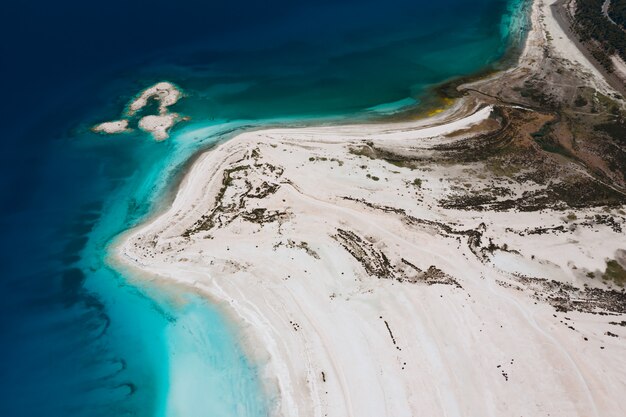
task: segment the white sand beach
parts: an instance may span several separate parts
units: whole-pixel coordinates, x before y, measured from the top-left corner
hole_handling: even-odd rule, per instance
[[[626,263],[625,207],[576,209],[575,215],[558,208],[529,211],[493,208],[508,199],[524,199],[529,191],[542,192],[546,186],[530,181],[521,185],[502,174],[495,174],[479,161],[450,162],[445,153],[485,130],[493,129],[497,118],[493,106],[463,98],[435,117],[408,122],[261,130],[242,134],[199,156],[184,179],[170,208],[120,238],[112,249],[115,262],[142,272],[146,279],[171,280],[195,289],[220,305],[238,327],[252,360],[259,364],[268,393],[276,398],[275,415],[308,417],[495,416],[620,417],[626,415],[626,403],[620,400],[626,386],[626,327],[613,324],[626,321],[618,301],[624,288],[602,277],[609,260]],[[548,44],[573,60],[580,58],[559,33],[543,1],[533,4],[533,26],[519,67],[510,71],[533,70],[548,33],[555,41]],[[462,195],[487,189],[502,192],[502,197],[480,209],[465,209],[453,204]],[[388,155],[410,157],[411,164],[399,163]],[[585,175],[577,164],[568,164],[566,170]]]

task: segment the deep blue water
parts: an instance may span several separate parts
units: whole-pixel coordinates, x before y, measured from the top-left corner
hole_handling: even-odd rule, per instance
[[[190,295],[167,296],[179,290],[138,286],[106,265],[106,247],[114,236],[145,217],[157,205],[189,156],[247,126],[330,117],[357,117],[368,113],[367,109],[387,103],[413,103],[422,99],[431,85],[456,76],[469,74],[497,62],[511,42],[506,12],[513,0],[370,1],[326,0],[293,2],[123,1],[105,2],[13,2],[3,5],[0,52],[3,85],[0,166],[0,416],[14,417],[29,416],[265,416],[271,399],[263,395],[254,367],[239,349],[233,327],[216,308]],[[107,137],[88,132],[91,124],[117,117],[127,100],[144,87],[164,79],[178,83],[188,95],[175,109],[193,120],[176,128],[169,140],[158,144],[141,133]]]

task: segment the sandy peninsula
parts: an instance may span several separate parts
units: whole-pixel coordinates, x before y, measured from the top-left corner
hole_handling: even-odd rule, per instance
[[[550,87],[539,89],[532,83],[563,84],[561,100],[607,96],[613,92],[559,30],[546,1],[533,2],[531,28],[518,66],[465,87],[465,95],[435,117],[405,122],[267,130],[244,133],[199,157],[183,181],[171,206],[150,221],[124,234],[113,247],[115,260],[148,276],[185,284],[222,305],[239,327],[249,354],[259,364],[269,394],[277,399],[273,414],[281,416],[395,417],[406,416],[579,416],[616,417],[626,415],[626,404],[620,399],[626,387],[626,233],[626,209],[621,177],[600,161],[590,144],[580,143],[568,153],[550,151],[557,145],[569,150],[565,128],[557,123],[573,115],[552,106]],[[594,118],[605,114],[599,103]]]

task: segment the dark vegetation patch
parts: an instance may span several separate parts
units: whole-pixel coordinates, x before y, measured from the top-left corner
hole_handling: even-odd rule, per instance
[[[617,53],[622,59],[626,60],[626,33],[623,27],[611,23],[604,15],[602,9],[605,0],[576,0],[575,25],[575,29],[580,38],[580,40],[586,44],[594,57],[607,71],[612,72],[614,68],[609,56]],[[619,19],[623,17],[624,0],[612,0],[612,3],[617,1],[620,4],[609,12],[612,17],[613,13]]]
[[[557,122],[555,119],[546,123],[537,131],[531,134],[531,135],[535,142],[539,145],[541,149],[547,152],[557,154],[568,157],[573,157],[570,151],[563,146],[553,132],[554,126]]]
[[[469,249],[477,258],[483,262],[487,261],[492,253],[497,250],[510,251],[505,245],[501,246],[494,244],[490,239],[487,245],[483,240],[483,234],[486,229],[486,225],[482,223],[476,228],[464,229],[460,230],[446,223],[430,220],[418,218],[410,215],[403,209],[371,203],[362,199],[358,199],[350,197],[343,197],[343,199],[353,201],[364,205],[370,208],[399,215],[403,222],[411,226],[426,228],[435,229],[443,236],[450,237],[454,239],[465,238]]]
[[[403,277],[398,280],[414,283],[424,283],[428,285],[440,284],[443,285],[452,285],[458,288],[462,288],[462,286],[451,276],[435,266],[431,264],[426,271],[419,268],[412,263],[403,258],[400,260],[404,264],[403,273]]]
[[[508,133],[514,137],[508,144],[500,139],[502,156],[477,154],[496,175],[514,176],[524,164],[522,154],[531,166],[522,172],[539,171],[529,175],[536,176],[543,171],[549,179],[557,177],[559,173],[550,173],[543,169],[536,170],[537,164],[547,162],[555,168],[568,162],[557,158],[564,157],[585,167],[596,179],[626,191],[626,136],[625,132],[626,116],[617,100],[620,95],[607,96],[587,86],[586,76],[568,61],[554,55],[550,46],[546,45],[535,70],[526,73],[521,71],[507,73],[493,81],[489,80],[469,86],[465,91],[480,100],[507,106],[522,106],[529,110],[525,116],[523,111],[512,111],[508,114],[512,121]],[[605,31],[609,25],[618,30],[617,26],[610,24],[600,9],[605,0],[582,0],[582,4],[592,4],[593,13],[603,23],[592,30]],[[532,123],[524,123],[524,117],[530,118],[540,113],[550,116],[552,120],[548,121],[543,118],[543,123],[531,129]],[[537,148],[530,148],[522,137],[528,137]],[[514,160],[514,164],[505,163],[507,159]],[[621,36],[626,34],[620,30]],[[613,52],[605,48],[605,52]]]
[[[360,263],[368,274],[383,279],[397,279],[396,273],[385,253],[375,248],[373,244],[365,240],[355,233],[351,231],[341,229],[337,229],[337,234],[332,237],[349,253]]]
[[[606,262],[606,268],[604,273],[602,277],[605,280],[614,282],[617,286],[623,287],[626,282],[626,270],[615,260],[610,260]]]
[[[414,156],[406,154],[402,154],[376,146],[371,142],[365,142],[363,145],[349,148],[349,153],[359,156],[366,157],[370,159],[379,159],[398,167],[413,169],[419,165],[419,163],[425,161],[426,157]]]
[[[545,109],[551,109],[553,110],[558,108],[560,104],[560,100],[555,95],[548,93],[549,89],[545,88],[545,84],[543,81],[536,79],[529,79],[524,82],[522,86],[513,87],[514,91],[518,92],[520,96],[533,102]]]
[[[316,259],[320,259],[319,254],[311,248],[308,243],[303,241],[297,242],[289,238],[286,243],[282,241],[274,245],[274,249],[283,246],[289,248],[296,248],[304,250],[308,255]]]
[[[516,233],[520,236],[531,235],[541,235],[550,233],[555,234],[566,233],[571,232],[571,227],[583,227],[594,228],[599,225],[605,225],[611,228],[616,233],[622,233],[622,223],[625,221],[608,214],[598,214],[586,217],[585,219],[578,221],[574,224],[566,226],[564,225],[540,227],[528,228],[516,231],[510,228],[505,229],[509,232]],[[568,221],[572,222],[579,219],[571,217],[571,212],[567,217]]]
[[[277,182],[271,182],[266,179],[260,180],[251,173],[255,171],[260,171],[270,177],[277,179],[282,175],[284,169],[269,164],[253,163],[243,163],[244,157],[232,166],[223,170],[222,184],[216,196],[213,207],[208,213],[204,214],[188,229],[183,232],[182,236],[187,238],[201,231],[208,231],[216,227],[223,227],[239,217],[246,221],[256,223],[261,225],[285,219],[289,215],[284,211],[273,211],[257,207],[251,209],[247,208],[247,202],[252,199],[261,200],[274,193],[281,187]],[[251,159],[258,160],[258,150],[252,150]]]
[[[343,161],[336,158],[320,157],[312,157],[314,156],[308,158],[310,162],[320,161],[324,162],[328,161],[335,162],[340,166],[343,166],[344,162]]]
[[[618,119],[611,121],[599,124],[593,127],[598,131],[603,132],[618,143],[622,145],[626,146],[626,119],[618,118]]]
[[[549,303],[558,311],[565,312],[574,310],[582,312],[598,314],[626,314],[626,294],[622,291],[593,288],[578,288],[573,285],[543,278],[535,278],[518,275],[516,278],[532,296],[538,300]],[[485,225],[481,224],[478,229],[464,230],[457,230],[449,225],[433,221],[415,218],[406,214],[404,210],[383,206],[379,206],[359,200],[348,198],[352,200],[361,202],[373,208],[402,215],[408,224],[439,228],[440,233],[451,237],[460,236],[466,236],[469,248],[478,258],[484,261],[488,259],[488,255],[498,250],[509,251],[506,245],[500,246],[494,244],[491,240],[486,244],[482,242]],[[385,265],[382,269],[386,277],[414,282],[439,283],[458,285],[458,281],[448,281],[436,267],[430,267],[425,274],[414,278],[408,273],[406,268],[402,268],[404,277],[398,277],[395,270],[384,254],[379,254],[374,256],[375,261],[372,265]],[[403,265],[420,273],[424,272],[405,259],[401,259]],[[623,270],[615,267],[611,262],[611,274],[622,274]],[[358,260],[362,258],[358,255],[354,255],[359,251],[352,251],[353,256]],[[356,242],[364,242],[359,237]],[[368,270],[376,270],[371,265]]]
[[[440,206],[447,209],[487,211],[501,211],[514,210],[526,212],[548,209],[559,210],[565,210],[573,208],[585,208],[606,206],[611,207],[618,207],[626,202],[626,196],[610,187],[587,178],[578,178],[565,182],[555,182],[540,190],[524,191],[519,198],[501,198],[503,194],[496,188],[487,188],[479,190],[475,190],[470,193],[459,194],[440,200]]]
[[[249,222],[260,224],[271,223],[282,219],[286,219],[289,215],[284,211],[280,211],[276,210],[270,211],[265,208],[256,208],[251,210],[241,212],[240,215],[243,219]]]
[[[583,312],[598,314],[626,314],[626,294],[622,291],[593,288],[578,288],[570,284],[542,278],[534,278],[516,274],[516,280],[538,300],[548,303],[559,311],[565,312],[573,310]],[[476,229],[459,230],[447,224],[423,219],[419,219],[409,215],[402,209],[378,205],[361,200],[348,197],[343,199],[355,201],[377,210],[399,214],[407,224],[416,226],[437,228],[440,234],[454,238],[465,237],[469,248],[479,260],[486,262],[492,253],[499,251],[516,252],[511,250],[505,245],[496,245],[490,240],[485,243],[483,235],[486,227],[483,223]],[[413,279],[407,268],[422,273],[423,271],[405,259],[400,260],[405,268],[396,268],[403,271],[403,277],[397,277],[395,269],[383,254],[378,254],[373,257],[378,260],[373,265],[385,265],[383,270],[387,277],[396,279],[443,283],[438,281],[444,278],[449,285],[458,285],[458,282],[447,281],[434,266],[429,268],[426,274]],[[614,276],[623,277],[624,270],[616,267],[612,262],[610,272]],[[356,239],[357,242],[363,242],[363,239]],[[357,260],[361,257],[352,254]],[[370,270],[375,269],[370,266]]]
[[[587,99],[584,97],[579,95],[574,102],[574,105],[577,107],[583,107],[587,105],[588,103]]]
[[[601,135],[588,134],[590,129],[561,112],[551,116],[547,113],[534,112],[496,107],[495,118],[499,121],[501,128],[484,134],[447,144],[436,146],[437,154],[430,157],[432,163],[454,163],[458,164],[481,162],[500,182],[511,180],[522,185],[531,182],[544,188],[525,191],[514,199],[492,182],[492,186],[461,191],[440,201],[442,207],[452,209],[538,211],[546,208],[559,209],[622,205],[626,202],[626,195],[622,189],[623,175],[626,170],[626,153]],[[564,162],[587,166],[592,176],[588,176],[564,166]],[[614,135],[621,135],[624,124],[609,123]],[[608,163],[609,173],[604,165],[597,165],[598,158]],[[584,136],[573,133],[575,131],[583,132]],[[565,146],[565,141],[573,141]],[[606,103],[613,103],[606,98]],[[607,128],[603,125],[599,125],[603,129]],[[602,180],[597,181],[594,176]]]
[[[622,29],[626,30],[626,0],[611,0],[610,5],[608,12],[609,16],[619,25],[620,25]]]
[[[353,257],[358,261],[369,275],[382,279],[389,279],[401,282],[418,283],[430,285],[438,284],[447,285],[452,285],[458,288],[462,288],[460,284],[452,277],[433,265],[432,265],[425,271],[403,258],[399,262],[394,265],[382,250],[377,249],[373,244],[353,232],[342,229],[337,229],[337,234],[332,237]]]
[[[626,294],[622,291],[600,289],[598,288],[578,288],[568,283],[562,283],[558,281],[541,278],[534,278],[522,276],[518,276],[518,281],[525,285],[526,289],[532,292],[534,298],[541,301],[547,302],[560,312],[576,311],[603,315],[610,314],[626,314]]]

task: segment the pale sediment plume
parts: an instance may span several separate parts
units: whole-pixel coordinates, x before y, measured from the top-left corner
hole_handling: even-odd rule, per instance
[[[532,141],[552,116],[523,105],[494,100],[487,103],[476,95],[464,98],[433,118],[412,122],[264,130],[244,133],[199,157],[183,181],[169,210],[122,236],[113,249],[116,261],[157,277],[186,285],[220,303],[239,325],[249,354],[260,363],[265,385],[278,397],[273,414],[284,416],[564,416],[626,416],[626,403],[620,400],[626,385],[626,299],[623,288],[626,281],[626,211],[618,189],[595,179],[582,164],[543,152]],[[540,69],[545,50],[562,44],[546,42],[551,16],[542,14],[544,2],[533,3],[532,27],[520,65],[485,82],[504,83]],[[596,190],[602,190],[603,205],[590,200]],[[585,78],[590,83],[605,88],[601,81]]]
[[[118,121],[113,121],[101,123],[92,127],[92,130],[95,132],[111,134],[121,133],[131,131],[129,127],[129,122],[126,120],[116,120]]]
[[[151,134],[155,140],[160,141],[167,139],[169,136],[169,131],[178,121],[187,120],[176,113],[170,112],[168,108],[178,102],[182,95],[181,90],[173,84],[165,81],[156,84],[144,90],[134,99],[128,104],[127,109],[124,115],[126,119],[101,123],[91,128],[93,131],[102,133],[113,134],[131,131],[129,127],[129,119],[135,117],[139,111],[146,107],[151,98],[157,100],[159,104],[157,115],[147,115],[139,119],[138,126],[141,130]]]

